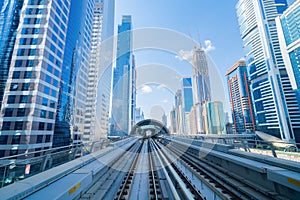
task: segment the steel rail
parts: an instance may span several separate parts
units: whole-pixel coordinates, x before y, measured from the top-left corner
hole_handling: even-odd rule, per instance
[[[250,184],[245,181],[241,181],[243,178],[237,176],[233,176],[232,174],[227,171],[226,172],[219,167],[216,166],[211,163],[207,162],[203,159],[200,159],[194,155],[181,149],[180,147],[176,146],[171,146],[167,149],[174,151],[176,155],[181,155],[181,159],[193,168],[195,168],[198,173],[205,177],[209,178],[211,183],[215,183],[217,185],[229,194],[234,198],[243,199],[276,199],[280,196],[273,197],[269,195],[267,191],[262,191],[257,186],[256,188],[254,184]],[[236,187],[237,183],[240,183],[240,185],[244,185],[244,187]],[[223,175],[218,175],[219,172]]]
[[[138,160],[140,156],[141,151],[143,146],[143,143],[142,143],[139,148],[136,154],[132,164],[121,187],[116,196],[115,200],[119,200],[124,199],[125,196],[128,196],[129,198],[131,190],[133,181],[134,172],[137,166]]]
[[[149,164],[150,169],[149,174],[149,188],[150,186],[149,194],[149,198],[152,199],[158,200],[159,199],[159,195],[157,189],[157,187],[160,188],[160,185],[158,184],[156,184],[157,178],[155,178],[156,173],[153,165],[153,161],[151,147],[152,147],[150,143],[153,140],[149,139],[148,142],[148,148]],[[152,195],[151,188],[153,192],[153,194]]]

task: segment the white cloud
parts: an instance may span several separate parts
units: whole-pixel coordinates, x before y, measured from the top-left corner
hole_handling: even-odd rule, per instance
[[[193,58],[194,50],[188,51],[182,50],[181,49],[175,57],[180,60],[182,61],[185,60],[189,62],[191,62]],[[217,48],[212,44],[211,40],[206,40],[204,41],[204,45],[203,49],[207,52],[215,50]]]
[[[180,50],[176,56],[174,56],[178,59],[182,61],[185,60],[190,61],[188,62],[192,61],[193,55],[193,50],[189,51]]]
[[[152,92],[152,88],[150,86],[146,85],[144,85],[141,89],[143,93],[151,93]]]
[[[216,49],[215,46],[213,46],[211,41],[210,40],[206,40],[204,41],[205,45],[204,50],[207,52],[212,51]]]

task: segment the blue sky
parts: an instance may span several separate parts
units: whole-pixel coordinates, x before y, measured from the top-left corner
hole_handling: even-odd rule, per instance
[[[239,59],[243,57],[242,42],[240,38],[238,24],[236,16],[235,7],[237,0],[189,0],[185,1],[179,0],[116,0],[116,24],[120,24],[122,15],[132,15],[133,23],[133,28],[156,27],[161,28],[165,28],[177,31],[191,37],[198,42],[200,40],[203,45],[205,40],[210,40],[214,49],[208,52],[209,55],[216,66],[223,80],[219,80],[220,84],[224,84],[225,74],[226,70]],[[189,63],[175,58],[175,56],[164,52],[156,51],[143,51],[135,53],[137,67],[151,63],[157,63],[169,66],[183,75],[191,75],[191,67]],[[160,100],[155,103],[153,101],[153,93],[151,98],[140,91],[138,94],[138,104],[144,108],[146,115],[150,113],[152,107],[160,102],[165,101],[165,106],[161,104],[168,115],[172,102],[173,94],[170,93],[169,103],[164,100]],[[224,97],[224,101],[228,101],[228,99]],[[160,96],[158,93],[156,96]],[[229,102],[224,102],[226,104]]]

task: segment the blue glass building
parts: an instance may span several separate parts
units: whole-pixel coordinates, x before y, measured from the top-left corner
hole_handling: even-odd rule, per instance
[[[208,101],[211,101],[211,91],[209,73],[208,64],[206,54],[201,45],[199,48],[195,47],[194,51],[192,64],[193,70],[193,89],[194,103],[196,107],[194,108],[196,116],[197,128],[197,133],[205,133],[204,127],[203,110],[203,104]]]
[[[182,100],[183,105],[182,116],[182,122],[183,132],[187,134],[191,133],[190,132],[190,123],[189,116],[191,109],[192,108],[194,104],[193,97],[193,93],[192,78],[190,77],[183,77],[181,81]]]
[[[55,129],[53,143],[53,147],[69,145],[72,139],[75,142],[81,139],[81,136],[74,133],[77,131],[75,119],[75,107],[76,81],[79,71],[82,66],[81,58],[87,55],[83,55],[84,51],[86,54],[90,49],[82,50],[88,47],[85,43],[85,29],[90,28],[85,25],[87,19],[86,18],[90,17],[89,13],[89,6],[92,7],[93,5],[93,1],[85,0],[80,1],[72,0],[71,2],[70,13],[67,27],[66,47],[64,53],[63,65],[62,70],[62,75],[60,83],[60,87],[55,125]],[[87,39],[91,38],[87,34]]]
[[[248,78],[247,68],[246,64],[244,60],[240,60],[233,65],[227,72],[226,75],[229,95],[231,107],[233,124],[234,133],[255,132],[255,122],[252,104],[251,95]]]
[[[20,13],[23,6],[23,0],[21,1],[8,0],[4,0],[0,2],[0,39],[1,37],[0,44],[0,110],[1,110],[4,93],[5,88],[8,77],[8,74],[12,57],[12,54],[14,49],[17,32],[17,28],[19,27],[20,19]]]
[[[53,143],[53,138],[56,110],[58,101],[59,85],[61,78],[62,67],[65,45],[70,5],[70,0],[54,0],[50,1],[40,0],[29,0],[20,5],[13,7],[16,19],[20,16],[19,25],[15,34],[12,28],[13,37],[15,37],[13,53],[11,59],[7,81],[5,88],[1,111],[1,115],[2,121],[0,122],[1,136],[1,143],[0,145],[1,155],[8,156],[33,151],[51,148]],[[8,1],[9,3],[22,1]],[[2,38],[7,41],[6,37]],[[2,5],[6,5],[7,1]]]
[[[189,113],[194,104],[193,101],[193,93],[192,82],[192,78],[190,77],[184,77],[182,80],[182,89],[181,87],[183,94],[183,101],[184,111],[187,113]]]
[[[299,107],[300,107],[300,22],[300,1],[296,1],[291,5],[289,7],[280,17],[276,18],[276,22],[278,30],[280,45],[286,69],[290,79],[292,87],[295,92],[296,93]],[[297,134],[295,132],[296,141],[300,143],[300,133],[298,129]],[[300,120],[298,120],[298,127],[300,123]]]
[[[224,113],[223,106],[222,102],[216,101],[212,101],[214,102],[206,102],[204,105],[203,113],[204,119],[205,134],[225,134],[226,131],[225,126],[225,118]]]
[[[284,63],[281,51],[279,47],[279,39],[275,19],[287,9],[287,0],[239,0],[236,6],[237,15],[240,28],[241,37],[243,41],[243,45],[246,61],[250,83],[250,88],[254,104],[254,113],[256,120],[257,130],[271,134],[288,142],[295,142],[295,134],[299,134],[299,125],[300,115],[299,108],[297,104],[296,96],[292,89],[291,83]]]
[[[132,55],[132,25],[131,16],[122,16],[122,24],[118,26],[117,52],[116,67],[113,73],[113,86],[112,109],[112,121],[114,129],[112,130],[110,134],[119,135],[126,135],[129,133],[131,124],[132,98],[132,86],[133,82],[134,74]]]

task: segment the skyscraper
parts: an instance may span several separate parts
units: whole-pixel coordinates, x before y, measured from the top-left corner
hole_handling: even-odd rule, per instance
[[[212,101],[214,102],[206,102],[204,105],[203,113],[204,121],[205,133],[208,134],[224,134],[226,133],[225,122],[225,118],[224,113],[223,106],[222,102],[216,101]]]
[[[198,116],[197,118],[197,110],[199,107],[199,105],[194,105],[191,110],[189,116],[190,125],[189,123],[190,129],[190,133],[188,134],[196,135],[194,134],[198,134],[199,127],[198,129],[197,124],[198,126],[197,120]]]
[[[61,79],[62,68],[70,6],[70,0],[62,1],[46,1],[28,0],[26,4],[12,7],[13,11],[21,20],[17,20],[19,24],[17,29],[12,29],[12,33],[16,39],[11,59],[7,82],[5,88],[3,101],[1,111],[1,119],[0,123],[1,133],[1,156],[9,156],[36,150],[46,149],[52,147],[56,109],[58,101],[59,83]],[[11,35],[7,35],[3,40],[7,41]]]
[[[144,113],[141,108],[136,108],[135,121],[137,123],[143,120],[144,120]]]
[[[88,84],[87,103],[85,117],[85,123],[83,141],[96,141],[101,138],[106,137],[109,131],[109,121],[110,99],[111,87],[112,73],[111,62],[107,67],[105,64],[107,62],[103,62],[103,59],[109,59],[104,56],[107,56],[109,43],[113,40],[112,39],[104,38],[103,31],[105,27],[114,27],[114,21],[105,21],[106,23],[104,25],[104,13],[109,12],[114,12],[114,7],[110,8],[110,7],[103,5],[108,1],[98,0],[95,3],[93,19],[92,42],[92,49],[90,59],[89,77]],[[113,43],[112,43],[110,49],[111,52],[113,48]],[[113,31],[110,36],[111,38],[113,35]],[[102,45],[105,47],[102,50]],[[112,63],[112,55],[111,57],[111,61]]]
[[[96,109],[97,105],[102,106],[97,104],[96,101],[98,89],[98,84],[100,72],[99,73],[100,67],[99,65],[101,57],[101,40],[103,21],[103,1],[96,1],[94,6],[93,21],[91,50],[89,63],[90,63],[88,75],[88,86],[86,104],[85,120],[83,140],[84,142],[89,141],[93,141],[95,138]],[[106,107],[104,104],[102,108],[104,111]],[[99,99],[105,98],[105,94]],[[106,90],[106,87],[103,87],[103,90]],[[103,124],[104,126],[104,119]]]
[[[63,58],[61,78],[59,86],[59,92],[57,110],[53,143],[53,147],[69,145],[71,140],[75,143],[80,143],[82,138],[83,133],[84,115],[85,115],[88,80],[89,59],[91,39],[92,18],[91,18],[94,5],[94,0],[83,0],[81,1],[71,0],[70,14],[67,26],[66,45]]]
[[[251,132],[255,131],[255,121],[253,113],[251,95],[250,91],[246,64],[244,60],[240,60],[233,65],[226,73],[228,88],[231,107],[233,123],[233,128],[235,133]]]
[[[193,106],[194,105],[193,100],[193,93],[192,82],[192,78],[190,77],[183,77],[181,81],[182,100],[183,111],[182,115],[183,119],[183,132],[187,134],[190,134],[190,129],[189,116],[191,109]]]
[[[135,121],[136,115],[135,117],[136,111],[135,113],[136,107],[136,77],[137,79],[136,70],[135,57],[136,56],[132,55],[132,65],[130,73],[130,77],[131,83],[129,87],[130,87],[131,100],[130,109],[130,118],[129,116],[130,122],[130,128],[134,126],[136,122]]]
[[[300,1],[297,1],[289,7],[281,16],[276,18],[276,24],[278,29],[279,39],[281,49],[283,56],[284,61],[293,89],[296,93],[298,97],[298,103],[300,103],[300,64],[299,60],[300,50],[300,27],[298,24],[300,20]]]
[[[16,39],[17,31],[18,26],[19,28],[21,10],[23,6],[24,1],[16,1],[4,0],[0,6],[0,39],[1,37],[0,44],[0,110],[1,110],[3,99],[6,83],[8,78],[8,74],[9,70]]]
[[[182,90],[178,89],[175,95],[175,102],[176,118],[176,128],[177,134],[183,134],[184,132],[184,114],[183,99]]]
[[[175,107],[173,107],[170,112],[170,124],[171,130],[170,130],[173,134],[176,133],[177,133],[177,115]]]
[[[122,135],[126,135],[129,133],[132,120],[131,116],[132,106],[132,70],[134,70],[132,67],[133,62],[132,59],[132,25],[131,16],[122,16],[122,24],[118,26],[117,52],[116,68],[114,69],[113,80],[113,87],[112,110],[112,121],[114,129],[115,130],[111,130],[111,134]]]
[[[113,72],[112,65],[113,61],[114,45],[114,28],[115,0],[97,0],[98,3],[102,3],[102,19],[98,19],[100,24],[102,20],[102,26],[97,28],[98,25],[96,25],[96,32],[92,31],[99,36],[101,31],[101,41],[97,45],[97,52],[96,61],[95,65],[97,70],[95,70],[95,78],[93,69],[90,70],[92,80],[94,78],[96,86],[90,85],[90,91],[95,101],[96,102],[89,102],[92,107],[95,110],[91,112],[91,116],[95,116],[94,120],[93,117],[89,120],[89,112],[86,116],[85,127],[87,128],[94,124],[94,126],[90,130],[86,129],[84,134],[94,134],[95,138],[89,138],[90,142],[92,140],[96,141],[101,138],[106,137],[109,132],[109,121],[111,105],[111,96],[112,82]],[[88,123],[90,121],[93,123]]]
[[[299,134],[299,127],[298,123],[300,119],[300,114],[295,95],[292,89],[290,81],[285,67],[280,49],[277,31],[276,27],[275,18],[287,8],[287,4],[286,0],[239,0],[236,6],[237,13],[241,36],[243,43],[250,82],[250,87],[254,104],[254,111],[256,118],[257,129],[281,138],[288,142],[295,142],[294,134]]]
[[[207,58],[204,50],[200,45],[200,49],[195,47],[194,52],[192,64],[193,70],[193,89],[194,103],[196,106],[197,123],[198,133],[204,133],[204,121],[202,113],[203,111],[203,104],[208,101],[211,101],[211,93],[210,82],[208,66]]]

